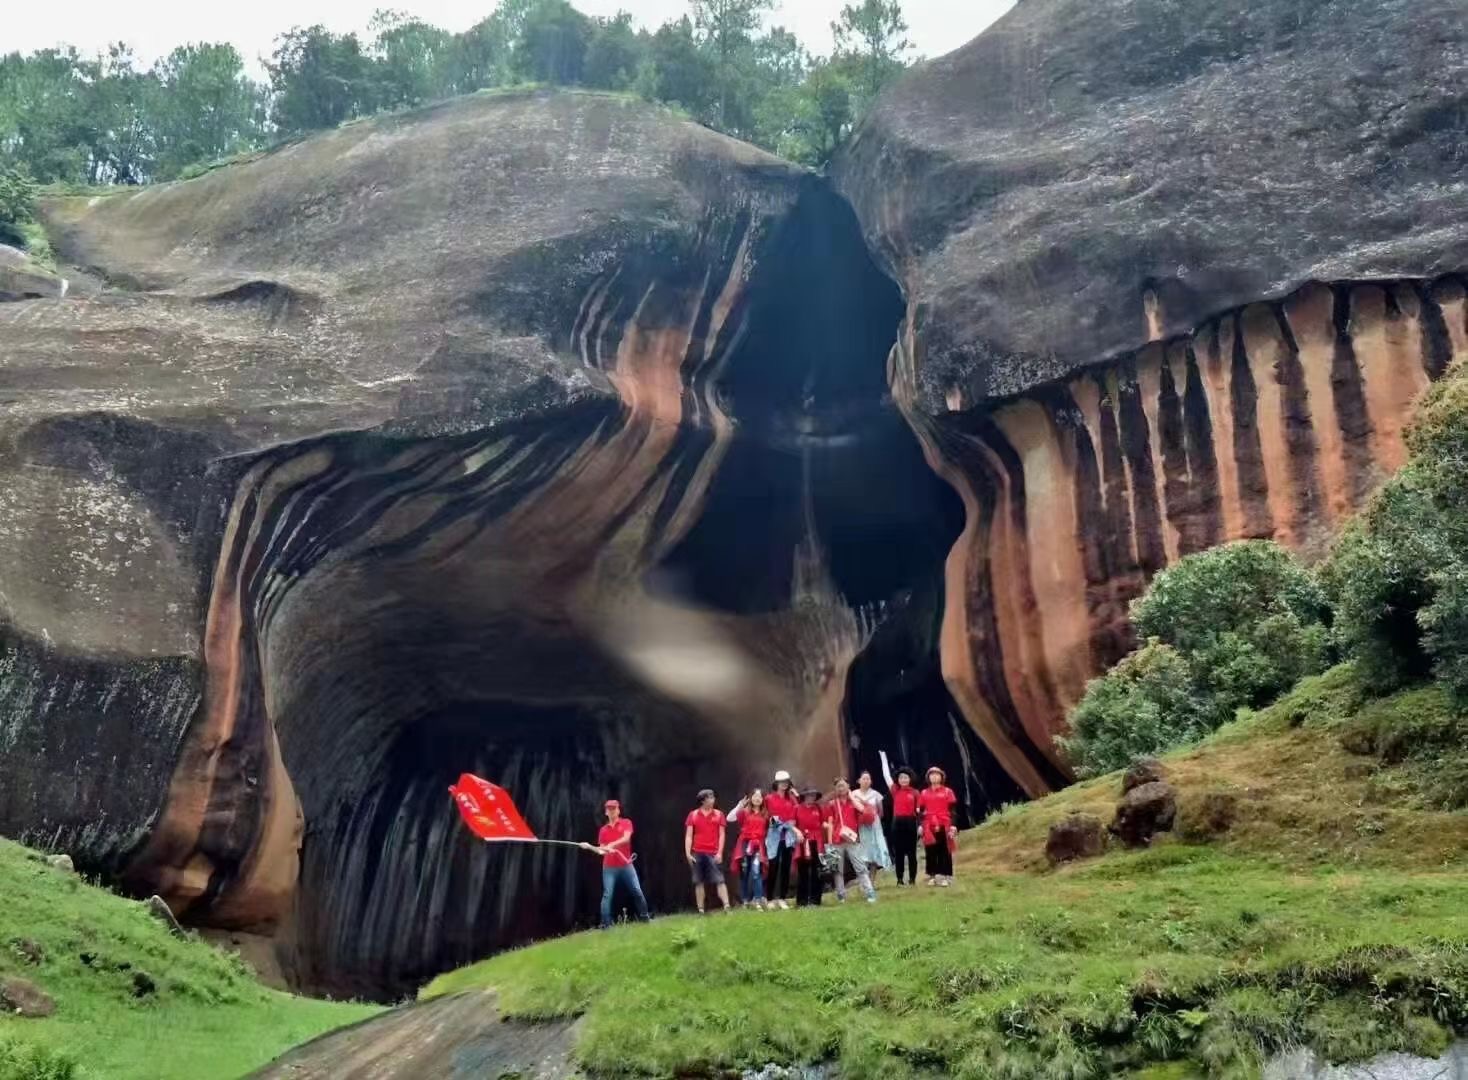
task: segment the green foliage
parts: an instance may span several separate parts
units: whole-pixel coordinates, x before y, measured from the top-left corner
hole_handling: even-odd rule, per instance
[[[1081,776],[1096,775],[1124,767],[1136,758],[1155,754],[1199,739],[1219,726],[1228,716],[1211,700],[1197,693],[1194,671],[1185,657],[1175,648],[1154,639],[1122,660],[1105,675],[1090,682],[1083,698],[1070,716],[1070,735],[1059,740]]]
[[[77,1063],[70,1055],[43,1047],[30,1045],[19,1040],[0,1036],[0,1080],[75,1080],[79,1073]]]
[[[66,48],[0,57],[0,167],[23,165],[38,182],[77,185],[134,184],[196,175],[199,168],[298,134],[328,128],[384,110],[409,108],[458,94],[514,85],[565,85],[628,92],[680,108],[702,123],[812,166],[823,166],[853,130],[881,88],[905,66],[906,26],[898,0],[865,0],[847,5],[833,26],[837,47],[830,57],[812,58],[789,30],[761,26],[774,0],[689,0],[690,14],[649,32],[635,28],[630,13],[590,18],[566,0],[502,0],[491,15],[462,33],[453,34],[400,12],[380,9],[372,19],[367,40],[315,26],[291,28],[279,36],[267,67],[269,87],[250,81],[238,52],[227,43],[184,44],[146,71],[122,44],[93,59]]]
[[[1385,485],[1368,508],[1337,544],[1321,574],[1337,609],[1335,636],[1343,651],[1355,658],[1367,683],[1382,692],[1433,673],[1461,700],[1468,701],[1468,494],[1461,480],[1468,465],[1468,381],[1462,370],[1454,369],[1431,393],[1409,435],[1411,459],[1407,467]]]
[[[25,169],[0,167],[0,242],[17,243],[21,240],[20,226],[33,220],[36,191],[36,186]]]
[[[1193,742],[1232,718],[1239,708],[1264,706],[1305,676],[1324,671],[1329,659],[1326,597],[1315,577],[1282,548],[1270,542],[1248,540],[1189,556],[1159,574],[1132,607],[1133,622],[1148,643],[1091,684],[1071,717],[1071,736],[1060,741],[1083,777],[1124,767],[1131,759]]]

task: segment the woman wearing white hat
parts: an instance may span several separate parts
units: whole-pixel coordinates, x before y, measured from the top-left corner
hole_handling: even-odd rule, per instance
[[[765,800],[770,817],[769,829],[766,835],[766,852],[770,875],[768,898],[771,905],[780,909],[787,909],[793,857],[801,838],[795,820],[800,799],[787,770],[780,770],[775,773],[773,785]]]

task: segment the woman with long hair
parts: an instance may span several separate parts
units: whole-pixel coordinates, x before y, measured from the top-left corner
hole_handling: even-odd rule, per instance
[[[864,770],[858,775],[858,785],[851,793],[871,811],[872,820],[859,826],[860,842],[865,850],[864,857],[873,879],[879,871],[891,869],[892,863],[882,825],[883,795],[873,788],[871,772]]]
[[[796,852],[799,830],[795,820],[800,798],[788,771],[780,770],[775,773],[773,788],[765,797],[770,820],[766,841],[766,856],[770,869],[768,896],[771,905],[780,909],[788,909],[787,897],[789,893],[793,860]]]
[[[741,903],[756,910],[765,910],[764,879],[767,864],[765,847],[770,818],[763,790],[756,787],[739,802],[728,815],[728,822],[737,825],[739,830],[733,848],[730,865],[739,878]]]

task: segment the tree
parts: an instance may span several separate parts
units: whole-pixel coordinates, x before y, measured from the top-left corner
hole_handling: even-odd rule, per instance
[[[853,103],[850,75],[845,65],[834,60],[823,60],[816,63],[796,93],[790,96],[789,103],[780,105],[787,117],[786,129],[774,149],[793,160],[816,167],[825,165],[848,136],[854,124]]]
[[[716,126],[725,131],[737,131],[741,129],[733,108],[739,100],[739,88],[744,63],[750,58],[752,38],[759,26],[763,14],[774,6],[774,0],[691,0],[695,26],[701,36],[701,42],[712,58],[715,78],[717,107]]]
[[[24,168],[0,166],[0,243],[16,246],[24,246],[25,237],[21,228],[33,219],[36,186]]]
[[[246,77],[241,56],[232,45],[199,43],[177,47],[153,69],[161,90],[154,121],[157,150],[157,176],[164,179],[175,177],[189,164],[215,160],[259,144],[263,140],[264,91]]]
[[[860,97],[857,112],[864,112],[875,99],[882,87],[905,68],[903,56],[912,46],[905,36],[909,28],[904,18],[899,0],[861,0],[843,7],[839,19],[831,24],[838,57],[850,57],[855,61],[856,89]]]
[[[515,74],[522,79],[559,85],[580,84],[582,78],[588,42],[592,32],[592,22],[565,0],[541,0],[525,13],[523,24],[512,51],[512,63]]]
[[[586,49],[583,77],[586,86],[614,90],[625,90],[632,86],[647,55],[649,46],[647,35],[639,35],[633,27],[631,14],[624,11],[613,17],[594,20],[592,33]]]
[[[375,62],[376,100],[380,107],[389,108],[414,105],[443,96],[450,92],[451,77],[450,73],[453,39],[447,32],[399,12],[379,9],[372,20],[371,29],[375,32],[371,53]]]
[[[335,35],[319,24],[305,29],[294,28],[280,37],[272,61],[266,65],[274,94],[273,119],[283,133],[294,133],[333,127],[347,119],[370,112],[373,106],[371,65],[355,34]]]
[[[652,37],[648,57],[639,70],[635,85],[638,92],[646,98],[679,105],[701,119],[711,119],[715,107],[714,76],[709,58],[699,46],[691,20],[686,16],[679,20],[664,24]]]

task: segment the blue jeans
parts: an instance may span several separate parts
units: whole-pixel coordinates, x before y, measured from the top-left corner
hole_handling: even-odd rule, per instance
[[[603,867],[603,893],[601,903],[601,926],[605,928],[611,926],[614,894],[618,884],[624,885],[630,892],[638,919],[646,922],[649,918],[647,904],[638,878],[634,868],[629,865],[621,867]]]
[[[746,903],[753,901],[763,901],[764,897],[762,868],[761,861],[757,855],[745,855],[741,861],[741,873],[740,877],[741,893],[741,902]]]

